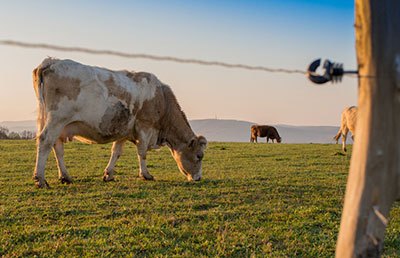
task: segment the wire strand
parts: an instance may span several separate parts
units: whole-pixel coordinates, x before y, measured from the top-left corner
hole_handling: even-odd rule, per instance
[[[93,49],[89,48],[77,47],[70,47],[50,44],[40,43],[32,43],[10,40],[0,40],[0,45],[5,45],[26,48],[31,48],[46,49],[67,52],[80,52],[89,54],[100,55],[108,55],[126,58],[137,58],[153,60],[158,61],[166,61],[179,63],[192,64],[202,65],[207,66],[218,66],[226,68],[237,69],[241,69],[259,71],[274,73],[301,74],[305,75],[307,72],[302,70],[292,69],[277,68],[273,68],[261,66],[255,66],[243,64],[235,64],[218,61],[209,61],[196,59],[186,58],[182,58],[167,56],[160,56],[148,54],[136,53],[127,53],[118,51],[108,50]]]

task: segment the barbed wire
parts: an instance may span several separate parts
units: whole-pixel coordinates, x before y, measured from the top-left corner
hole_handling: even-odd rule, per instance
[[[241,69],[267,72],[272,73],[276,73],[299,74],[305,75],[308,73],[306,71],[294,69],[277,68],[273,68],[262,66],[255,66],[244,64],[235,64],[218,61],[209,61],[196,59],[186,58],[182,58],[167,56],[160,56],[148,54],[136,53],[127,53],[118,51],[108,50],[93,49],[89,48],[77,47],[70,47],[50,44],[40,43],[36,43],[24,42],[12,40],[0,40],[0,45],[5,45],[17,47],[27,48],[31,48],[46,49],[67,52],[80,52],[89,54],[100,55],[108,55],[126,58],[137,58],[153,60],[158,61],[165,61],[188,64],[194,64],[208,66],[218,66],[226,68],[237,69]]]

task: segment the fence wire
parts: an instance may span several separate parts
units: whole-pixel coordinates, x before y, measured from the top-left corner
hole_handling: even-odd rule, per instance
[[[51,50],[67,52],[80,52],[89,54],[100,55],[107,55],[120,57],[127,58],[138,58],[159,61],[166,61],[178,63],[190,64],[194,64],[208,66],[218,66],[226,68],[235,69],[243,69],[247,70],[260,71],[272,73],[276,73],[299,74],[305,75],[308,73],[306,71],[294,69],[277,68],[273,68],[262,66],[255,66],[244,64],[235,64],[218,61],[209,61],[196,59],[186,58],[181,58],[169,56],[160,56],[148,54],[138,53],[127,53],[118,51],[108,50],[95,49],[79,47],[70,47],[50,44],[40,43],[36,43],[24,42],[12,40],[0,40],[0,45],[4,45],[17,47],[28,48],[47,49]]]

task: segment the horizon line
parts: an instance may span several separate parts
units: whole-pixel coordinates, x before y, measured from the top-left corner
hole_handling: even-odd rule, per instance
[[[190,121],[210,120],[223,121],[233,121],[249,123],[259,125],[264,125],[283,126],[307,127],[338,127],[341,125],[326,125],[322,124],[318,125],[314,124],[310,125],[311,124],[300,124],[280,123],[259,123],[251,121],[239,119],[229,118],[197,118],[195,119],[188,119],[190,123]],[[24,120],[6,120],[0,121],[0,124],[7,123],[29,122],[34,122],[36,125],[36,119],[26,119]]]

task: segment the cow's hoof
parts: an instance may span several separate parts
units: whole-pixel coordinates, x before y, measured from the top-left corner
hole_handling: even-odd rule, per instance
[[[36,176],[33,177],[36,187],[39,188],[50,188],[50,187],[46,180],[44,179],[42,179]]]
[[[62,184],[71,184],[72,183],[72,179],[70,177],[66,177],[64,176],[60,178],[59,179]]]
[[[103,181],[105,182],[114,181],[114,170],[108,171],[106,168],[104,171],[103,177]]]
[[[104,174],[103,177],[103,181],[105,182],[114,181],[115,180],[114,176],[113,176],[109,174]]]
[[[347,149],[345,148],[342,149],[344,150],[342,151],[347,152]]]
[[[146,174],[140,174],[139,177],[140,178],[144,180],[149,180],[150,181],[155,180],[153,176],[149,174],[145,175]]]

